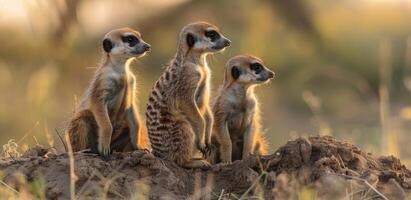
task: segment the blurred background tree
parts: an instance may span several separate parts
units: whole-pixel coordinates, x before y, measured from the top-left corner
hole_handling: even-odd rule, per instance
[[[143,113],[148,92],[175,51],[178,32],[187,23],[198,20],[205,20],[217,25],[233,41],[233,45],[224,53],[210,57],[213,78],[214,92],[222,81],[224,63],[229,57],[242,53],[252,54],[262,58],[278,75],[272,83],[260,87],[257,91],[262,107],[263,125],[273,150],[291,138],[316,134],[328,134],[354,142],[374,153],[395,154],[404,159],[411,159],[411,149],[406,147],[411,141],[409,136],[411,113],[410,91],[411,87],[411,0],[345,0],[341,1],[323,0],[261,0],[257,1],[245,0],[103,0],[0,0],[0,37],[2,44],[0,50],[0,139],[3,145],[12,138],[22,144],[46,143],[56,136],[54,129],[62,131],[65,123],[72,113],[76,101],[80,98],[100,59],[100,45],[102,36],[111,29],[126,26],[139,30],[153,47],[151,54],[133,63],[133,69],[138,75],[139,91]]]

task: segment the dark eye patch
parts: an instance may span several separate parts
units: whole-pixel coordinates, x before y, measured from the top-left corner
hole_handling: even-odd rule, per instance
[[[205,36],[209,38],[210,38],[210,40],[214,42],[216,40],[220,38],[220,35],[217,31],[213,30],[207,30],[209,31],[205,31]]]
[[[256,74],[259,74],[262,70],[263,72],[263,66],[259,63],[252,63],[251,65],[250,63],[250,68],[253,72],[254,70]]]
[[[124,43],[128,43],[130,47],[132,47],[139,43],[139,39],[135,36],[133,35],[130,35],[126,36],[122,36],[122,38],[121,38]]]

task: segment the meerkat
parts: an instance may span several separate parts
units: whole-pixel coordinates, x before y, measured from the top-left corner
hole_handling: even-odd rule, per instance
[[[149,96],[146,115],[146,123],[153,154],[158,157],[172,161],[185,168],[208,168],[210,165],[206,160],[193,158],[196,149],[201,151],[204,155],[207,151],[211,142],[211,132],[213,120],[211,110],[209,106],[210,84],[210,70],[206,60],[206,56],[213,53],[220,52],[230,45],[230,41],[220,33],[219,29],[215,26],[205,22],[197,22],[189,24],[182,29],[179,35],[177,53],[155,84]]]
[[[258,102],[254,90],[255,86],[268,82],[274,77],[274,73],[264,66],[263,61],[256,57],[245,55],[240,55],[232,58],[226,63],[226,68],[224,82],[215,98],[212,106],[214,118],[212,141],[213,146],[217,147],[210,157],[209,161],[213,163],[222,162],[227,163],[245,158],[251,154],[263,155],[267,153],[265,140],[261,132]]]
[[[104,37],[102,44],[103,56],[101,65],[96,71],[93,78],[69,124],[66,132],[69,136],[73,151],[78,151],[86,149],[99,153],[103,158],[107,158],[110,154],[111,150],[122,151],[137,149],[148,149],[148,136],[144,129],[138,112],[136,90],[136,78],[129,68],[129,62],[134,58],[139,58],[145,55],[150,49],[150,45],[143,41],[140,33],[130,28],[123,28],[110,31]]]

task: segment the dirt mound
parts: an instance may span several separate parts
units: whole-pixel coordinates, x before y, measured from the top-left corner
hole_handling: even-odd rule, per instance
[[[70,199],[70,192],[74,192],[77,198],[83,199],[108,198],[116,199],[149,197],[151,199],[238,199],[242,198],[287,199],[297,198],[306,195],[313,195],[319,199],[335,199],[342,197],[353,199],[386,199],[405,199],[411,190],[411,173],[397,158],[390,156],[376,158],[362,151],[357,147],[349,143],[338,141],[331,137],[311,137],[307,139],[302,138],[291,141],[277,150],[273,155],[258,157],[254,156],[228,165],[215,165],[211,170],[192,170],[182,169],[173,163],[156,158],[147,152],[139,151],[127,153],[115,153],[108,162],[95,155],[82,153],[74,153],[75,167],[75,191],[70,190],[70,163],[67,154],[56,155],[48,153],[40,148],[32,149],[21,157],[12,159],[1,159],[0,164],[0,169],[3,173],[2,184],[9,189],[11,194],[0,194],[3,197],[7,195],[24,195],[50,199]],[[32,188],[41,188],[36,191]]]

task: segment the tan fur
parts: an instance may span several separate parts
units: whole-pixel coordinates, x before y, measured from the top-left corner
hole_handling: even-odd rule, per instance
[[[144,56],[150,46],[141,39],[140,33],[129,28],[124,28],[111,31],[105,35],[104,41],[113,45],[108,53],[103,49],[103,60],[100,66],[96,71],[90,84],[80,103],[79,107],[68,127],[66,133],[69,134],[71,143],[74,151],[84,150],[89,148],[93,151],[97,151],[103,156],[108,156],[111,150],[120,151],[139,149],[149,149],[149,143],[147,134],[143,127],[139,114],[137,105],[136,78],[130,70],[128,66],[131,58]],[[138,42],[134,45],[123,39],[127,37],[135,36]]]
[[[257,99],[254,92],[255,86],[267,82],[274,77],[274,73],[264,66],[263,62],[258,58],[251,56],[237,56],[230,59],[226,65],[225,79],[213,103],[214,124],[213,129],[212,142],[217,148],[210,157],[209,161],[214,163],[219,162],[229,163],[235,160],[243,159],[252,154],[263,155],[267,153],[266,146],[266,142],[261,132],[259,108]],[[258,73],[250,68],[252,63],[259,63],[262,71]],[[241,74],[236,80],[233,76],[233,67],[236,67]]]
[[[202,168],[210,166],[207,161],[199,159],[193,159],[195,148],[205,153],[209,147],[211,139],[211,129],[213,121],[211,111],[209,107],[210,83],[210,70],[205,59],[207,54],[220,51],[229,45],[229,41],[222,36],[217,40],[213,41],[205,35],[206,31],[214,30],[218,32],[218,28],[210,24],[203,22],[197,22],[185,26],[180,33],[177,52],[175,56],[155,84],[150,94],[146,115],[148,132],[154,155],[169,160],[176,162],[180,166],[188,168]],[[196,40],[190,48],[190,38],[194,38]]]

